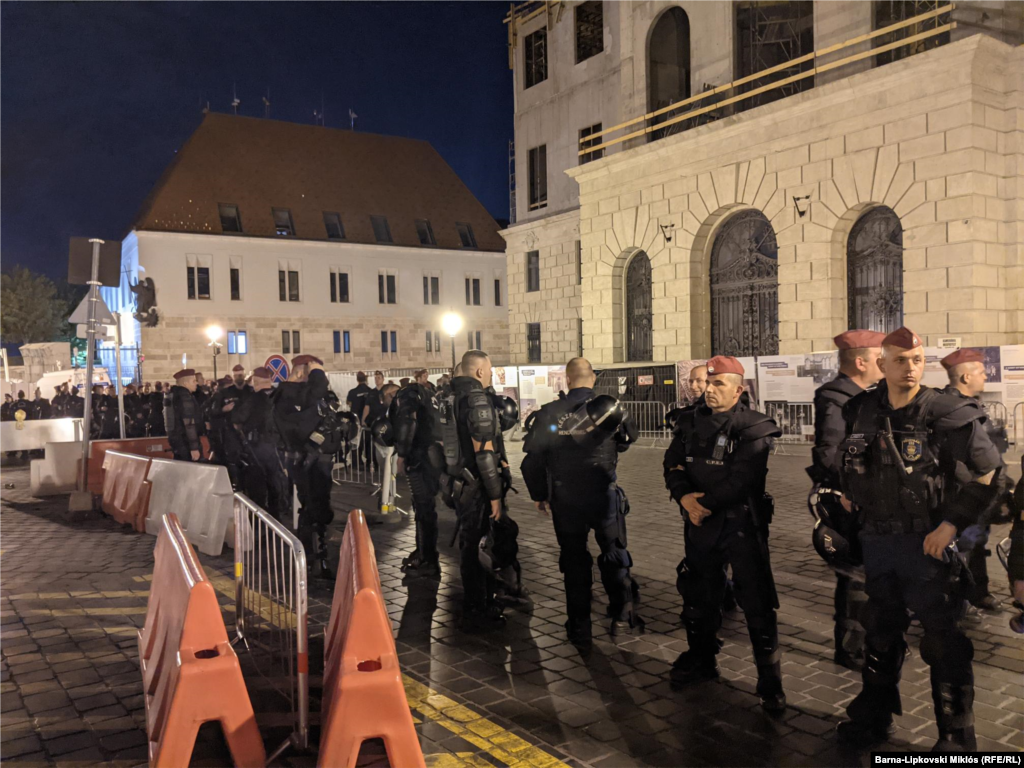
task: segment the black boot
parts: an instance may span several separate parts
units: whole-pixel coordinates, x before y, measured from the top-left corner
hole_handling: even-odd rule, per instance
[[[462,620],[462,630],[467,633],[472,634],[490,631],[503,628],[506,620],[500,606],[493,604],[482,607],[464,605]]]
[[[906,643],[902,640],[892,643],[887,649],[873,648],[869,642],[865,649],[862,690],[846,708],[851,720],[838,724],[837,737],[845,743],[856,748],[862,748],[888,740],[894,731],[893,715],[902,715],[901,699],[898,686],[906,652]]]
[[[581,617],[577,618],[570,617],[565,623],[565,627],[568,640],[574,645],[581,649],[589,649],[592,645],[592,625],[589,615],[585,618]]]
[[[939,732],[939,739],[932,748],[932,752],[977,752],[977,744],[974,726],[973,704],[974,696],[973,679],[962,685],[955,685],[948,683],[938,683],[933,678],[933,700]]]
[[[748,634],[751,640],[758,676],[756,691],[760,699],[762,708],[770,714],[779,714],[785,710],[786,700],[782,687],[781,668],[781,653],[778,642],[777,621],[774,614],[756,620],[760,623],[752,627],[748,623]]]
[[[840,722],[837,727],[837,737],[843,743],[856,749],[862,749],[880,743],[886,742],[895,731],[895,727],[892,720],[892,715],[886,717],[868,721],[852,720]]]
[[[320,579],[329,580],[334,580],[334,574],[329,562],[329,553],[327,541],[327,534],[324,526],[317,526],[316,532],[317,536],[317,563],[319,571],[318,575]]]
[[[699,682],[717,679],[720,674],[715,653],[709,653],[707,649],[691,649],[681,653],[674,663],[669,675],[672,688],[676,690],[685,686]]]
[[[313,541],[314,535],[313,528],[301,522],[297,531],[297,536],[302,546],[305,555],[307,571],[311,573],[314,565],[314,546]]]

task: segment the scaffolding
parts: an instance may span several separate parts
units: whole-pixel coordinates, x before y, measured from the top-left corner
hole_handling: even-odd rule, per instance
[[[873,4],[873,28],[877,30],[927,14],[938,9],[943,4],[937,0],[876,0]],[[875,58],[875,66],[881,66],[945,44],[950,41],[950,35],[947,33],[925,38],[913,43],[877,54]],[[898,29],[873,41],[875,48],[934,29],[940,24],[939,17],[934,15],[919,22]]]
[[[744,2],[737,5],[737,33],[740,43],[739,60],[741,77],[745,77],[800,58],[805,54],[813,51],[813,2],[802,1],[798,2]],[[775,89],[754,96],[745,108],[750,108],[784,98],[813,87],[813,77],[791,81]],[[813,63],[804,61],[790,68],[775,72],[784,78],[810,69]],[[768,81],[755,80],[747,85],[747,90],[755,90]]]
[[[503,21],[507,25],[508,51],[508,63],[509,69],[514,69],[515,55],[515,49],[518,45],[519,29],[522,25],[540,15],[545,14],[548,28],[552,27],[552,22],[560,22],[564,7],[564,0],[531,0],[527,2],[511,3],[509,12]]]

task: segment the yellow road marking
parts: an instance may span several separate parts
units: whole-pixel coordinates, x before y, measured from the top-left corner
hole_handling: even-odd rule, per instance
[[[11,596],[10,600],[45,600],[78,599],[131,598],[148,598],[150,590],[128,590],[124,591],[117,591],[77,594],[65,592],[24,593]]]
[[[493,764],[490,763],[474,753],[466,752],[459,752],[457,753],[445,753],[424,755],[427,768],[494,768]]]
[[[24,616],[48,616],[55,617],[78,616],[120,616],[145,615],[148,607],[142,606],[140,607],[113,607],[91,608],[45,609],[29,609],[19,613]],[[234,605],[221,605],[222,609],[229,612],[234,612]]]

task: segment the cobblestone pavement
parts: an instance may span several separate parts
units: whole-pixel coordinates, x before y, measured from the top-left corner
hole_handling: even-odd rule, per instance
[[[404,578],[397,565],[414,544],[411,520],[372,526],[385,599],[394,625],[408,695],[430,768],[454,766],[628,766],[867,765],[867,756],[837,748],[833,732],[846,704],[859,689],[859,676],[831,663],[832,575],[810,548],[805,455],[774,455],[768,484],[778,503],[770,544],[779,594],[784,680],[790,707],[776,720],[763,714],[753,693],[756,676],[741,613],[728,614],[723,627],[722,680],[673,693],[665,679],[673,658],[686,647],[674,570],[682,554],[682,523],[662,487],[660,449],[636,448],[622,457],[620,479],[630,498],[629,542],[642,592],[647,634],[611,642],[596,623],[594,652],[582,657],[564,638],[561,578],[551,522],[536,513],[524,492],[509,503],[520,526],[520,556],[533,607],[509,612],[504,631],[470,637],[457,628],[461,594],[451,512],[442,511],[442,582]],[[66,497],[44,500],[28,497],[28,470],[3,468],[0,546],[2,649],[2,758],[17,765],[140,765],[147,760],[145,717],[135,633],[144,621],[154,538],[128,531],[98,513],[72,525],[64,520]],[[975,642],[976,714],[980,749],[1024,750],[1024,649],[1007,625],[1009,604],[1003,570],[993,557],[990,568],[1004,611],[968,617],[969,632]],[[928,748],[936,737],[927,669],[917,654],[918,629],[914,627],[913,656],[904,667],[904,713],[888,749]],[[280,727],[280,704],[242,655],[248,681],[270,750],[288,733]],[[310,591],[311,661],[322,652],[322,628],[331,608],[329,586],[315,581]],[[229,633],[233,623],[230,550],[221,558],[200,557],[221,594]],[[371,505],[362,487],[336,487],[334,540],[340,540],[347,508]],[[222,744],[205,735],[196,751],[199,764],[225,764]],[[288,751],[283,763],[309,766],[314,759]],[[317,712],[319,692],[314,676],[312,711]],[[520,444],[513,444],[512,465],[518,468]],[[594,595],[604,600],[598,578]]]

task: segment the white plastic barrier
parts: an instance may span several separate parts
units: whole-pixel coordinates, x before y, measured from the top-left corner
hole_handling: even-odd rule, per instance
[[[61,443],[81,441],[81,419],[71,418],[28,420],[21,423],[14,421],[0,422],[0,450],[6,452],[36,450],[44,449],[47,443]]]
[[[149,512],[145,531],[151,535],[159,535],[164,515],[174,512],[178,517],[187,539],[203,553],[215,556],[221,554],[225,543],[234,546],[233,507],[233,491],[226,467],[208,464],[153,458],[149,469],[148,480],[151,485]]]
[[[69,493],[76,489],[78,467],[82,453],[82,442],[50,442],[45,445],[44,458],[32,460],[30,464],[30,488],[32,496],[41,497]]]

